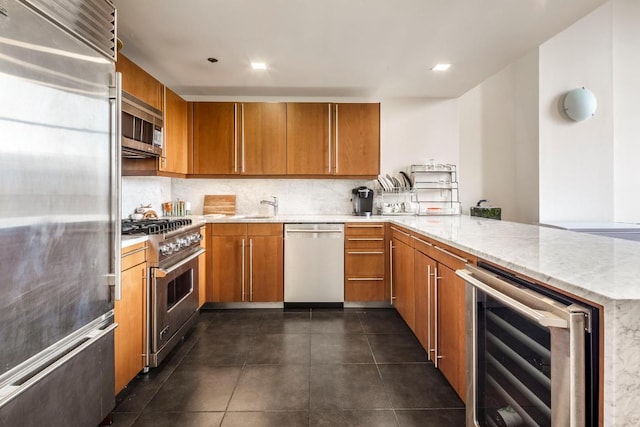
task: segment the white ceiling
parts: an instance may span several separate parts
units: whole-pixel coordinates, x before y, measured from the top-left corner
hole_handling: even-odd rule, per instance
[[[607,1],[603,0],[175,0],[114,0],[118,10],[119,38],[125,43],[122,52],[176,92],[188,98],[195,96],[370,97],[457,97]],[[429,69],[438,62],[450,62],[452,66],[448,72],[436,73]],[[269,70],[260,72],[249,68],[252,61],[266,62]],[[208,56],[220,59],[216,64],[207,63]]]

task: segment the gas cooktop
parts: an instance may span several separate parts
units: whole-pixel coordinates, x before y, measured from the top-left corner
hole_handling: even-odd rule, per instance
[[[122,235],[133,235],[140,234],[151,235],[162,234],[180,229],[180,228],[189,226],[193,223],[191,219],[183,218],[176,219],[164,218],[159,219],[152,219],[140,220],[122,219]]]

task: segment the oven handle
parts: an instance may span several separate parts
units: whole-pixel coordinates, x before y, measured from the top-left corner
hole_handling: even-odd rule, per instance
[[[534,309],[513,298],[519,294],[526,294],[518,288],[496,278],[490,278],[509,286],[511,295],[507,295],[503,290],[499,291],[495,289],[488,284],[481,281],[474,277],[472,271],[469,271],[467,266],[467,269],[457,270],[455,274],[464,279],[467,283],[484,292],[522,315],[544,327],[555,327],[565,329],[569,329],[569,322],[565,319],[561,318],[554,314],[546,311]],[[542,304],[547,303],[543,298],[537,297]],[[530,297],[532,293],[525,293]]]
[[[167,269],[159,268],[155,268],[156,273],[156,277],[162,278],[195,259],[206,252],[205,249],[200,248],[198,251],[188,257],[173,265]]]

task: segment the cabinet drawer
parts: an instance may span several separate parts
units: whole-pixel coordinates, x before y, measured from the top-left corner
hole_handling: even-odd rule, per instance
[[[345,249],[384,249],[385,245],[383,236],[345,236]]]
[[[385,265],[385,258],[383,250],[347,250],[345,253],[345,273],[347,277],[353,276],[364,277],[384,277]]]
[[[210,224],[211,228],[211,232],[213,236],[239,236],[246,235],[247,231],[247,224],[242,224],[238,223],[228,224],[214,223]]]
[[[433,247],[433,242],[429,239],[421,235],[412,235],[413,244],[414,248],[425,255],[432,257],[434,256],[433,253],[435,250]]]
[[[139,264],[146,262],[146,241],[138,244],[122,249],[122,256],[121,271],[124,271]]]
[[[345,236],[371,236],[384,237],[384,223],[345,223]]]
[[[385,301],[385,293],[384,278],[362,278],[348,277],[345,281],[345,301]]]
[[[434,245],[430,253],[430,256],[440,263],[448,267],[453,270],[463,269],[466,263],[476,264],[477,259],[472,256],[461,251],[443,245],[437,242],[433,242]]]
[[[402,229],[392,225],[393,226],[390,226],[391,235],[392,239],[397,240],[403,242],[412,247],[413,245],[413,239],[411,239],[411,235],[408,230]]]
[[[247,234],[253,236],[283,236],[283,223],[251,223],[247,225]]]

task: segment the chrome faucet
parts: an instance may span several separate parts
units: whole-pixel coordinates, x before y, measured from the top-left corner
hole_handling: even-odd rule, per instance
[[[262,200],[261,199],[260,204],[265,204],[272,205],[274,208],[274,216],[278,216],[278,199],[276,196],[272,196],[273,201],[267,200]]]

